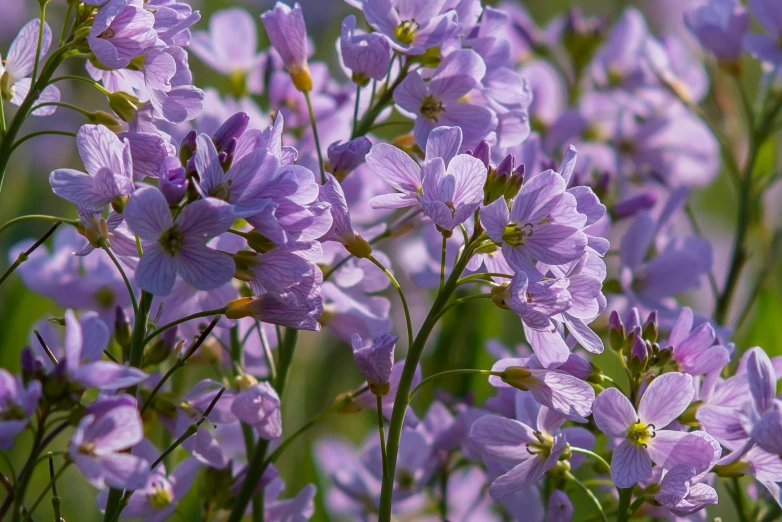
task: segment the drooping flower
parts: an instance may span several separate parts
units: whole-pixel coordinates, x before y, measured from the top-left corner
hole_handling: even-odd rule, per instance
[[[388,39],[376,33],[364,34],[356,31],[356,19],[353,14],[343,19],[339,47],[344,66],[352,72],[352,82],[364,86],[372,79],[380,81],[384,78],[388,71],[392,54]]]
[[[693,398],[694,391],[691,375],[673,372],[664,374],[654,379],[646,389],[640,401],[637,413],[630,401],[616,388],[606,389],[597,396],[594,403],[594,420],[600,430],[608,436],[623,439],[614,451],[611,463],[611,478],[619,488],[631,487],[638,482],[650,478],[652,474],[652,462],[666,469],[671,469],[677,465],[686,465],[694,467],[700,472],[711,463],[713,452],[711,444],[708,440],[693,434],[664,429],[688,407]]]
[[[328,172],[332,173],[338,180],[342,180],[362,163],[373,145],[368,138],[362,136],[344,143],[338,142],[333,143],[329,146],[327,151],[328,159],[325,168]]]
[[[535,329],[550,329],[552,317],[565,311],[570,307],[572,300],[568,290],[569,280],[564,278],[560,279],[549,279],[532,283],[524,272],[516,272],[509,285],[500,292],[493,292],[493,301],[503,307],[507,307],[515,312],[526,326]]]
[[[705,4],[700,5],[685,13],[684,18],[685,25],[695,36],[705,49],[715,54],[718,59],[730,63],[737,63],[743,51],[742,40],[749,28],[749,16],[745,8],[735,0],[711,0]]]
[[[307,33],[301,7],[297,2],[292,9],[282,2],[277,2],[274,8],[263,13],[261,18],[270,40],[272,46],[280,55],[284,65],[297,89],[304,92],[312,91],[312,82],[307,61]]]
[[[671,510],[673,514],[679,517],[686,517],[703,509],[708,505],[717,504],[718,498],[716,490],[708,484],[692,480],[698,475],[697,470],[691,466],[679,465],[665,472],[660,483],[660,490],[653,496],[661,505]]]
[[[100,399],[86,408],[86,416],[81,419],[69,442],[69,456],[85,477],[94,487],[101,488],[110,487],[133,490],[144,487],[150,474],[150,463],[143,458],[124,451],[143,441],[143,426],[134,398],[127,395],[119,395]]]
[[[19,106],[28,95],[31,85],[31,75],[33,71],[40,30],[40,22],[37,18],[24,25],[11,44],[8,54],[5,60],[0,59],[0,98],[13,104]],[[60,91],[55,85],[48,85],[38,96],[37,103],[58,102],[60,98]],[[46,54],[51,43],[52,35],[50,27],[44,22],[40,57]],[[36,116],[45,116],[53,114],[56,110],[56,106],[46,106],[31,112]]]
[[[282,425],[279,396],[269,382],[254,383],[246,389],[240,391],[235,397],[231,406],[231,410],[240,421],[250,425],[255,429],[259,436],[265,439],[272,439],[279,438],[282,434]]]
[[[26,428],[37,407],[41,392],[41,383],[35,379],[26,385],[20,377],[15,377],[5,369],[0,368],[0,450],[7,451],[13,449],[15,436]]]
[[[133,59],[143,54],[148,49],[154,46],[157,40],[157,34],[153,28],[155,20],[154,15],[136,2],[128,0],[110,0],[98,10],[91,28],[88,38],[90,49],[95,55],[97,60],[104,66],[113,69],[121,69],[127,67]]]
[[[141,288],[155,295],[167,295],[172,290],[177,274],[197,289],[206,290],[217,288],[231,279],[235,271],[235,266],[230,256],[206,247],[205,241],[226,231],[230,226],[234,218],[231,205],[214,198],[208,198],[194,202],[184,207],[175,220],[171,215],[166,199],[158,189],[153,187],[142,187],[134,192],[124,212],[129,228],[141,239],[144,251],[136,271],[136,280]]]
[[[417,143],[421,148],[425,147],[431,131],[437,126],[457,126],[462,128],[464,148],[474,148],[489,132],[492,121],[492,114],[490,110],[480,105],[472,104],[463,100],[474,89],[478,87],[486,71],[485,64],[478,54],[468,49],[454,51],[444,58],[427,83],[419,72],[410,73],[394,91],[394,100],[399,108],[410,117],[415,118],[414,135]]]
[[[322,239],[327,240],[333,240],[342,243],[348,252],[358,258],[365,258],[371,256],[372,248],[366,240],[353,228],[347,203],[341,185],[333,175],[327,172],[327,180],[321,189],[324,199],[330,204],[333,221],[331,230]]]
[[[270,294],[248,298],[241,298],[229,303],[226,317],[236,319],[246,317],[252,317],[260,321],[303,330],[319,331],[321,326],[318,319],[323,312],[323,302],[319,296],[309,301],[303,302],[282,302]]]
[[[397,336],[390,334],[384,334],[366,346],[360,335],[356,333],[352,338],[353,357],[357,366],[368,382],[371,391],[377,395],[386,395],[390,389],[389,380],[394,362],[395,343],[399,340]]]
[[[89,208],[102,207],[113,202],[121,209],[124,204],[124,198],[133,192],[133,165],[129,141],[122,141],[104,125],[82,125],[77,134],[77,146],[87,173],[69,169],[57,169],[50,174],[49,181],[54,193],[75,204]]]

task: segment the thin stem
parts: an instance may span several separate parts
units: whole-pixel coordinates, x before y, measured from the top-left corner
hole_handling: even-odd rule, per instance
[[[42,44],[43,40],[46,9],[47,2],[42,1],[40,4],[40,16],[38,36],[33,70],[31,78],[31,85],[35,84],[38,74],[40,58],[42,51]]]
[[[32,113],[39,109],[44,107],[51,106],[66,108],[80,113],[89,119],[92,117],[92,112],[72,104],[63,102],[45,102],[34,106],[31,110]]]
[[[269,371],[269,377],[272,382],[276,382],[277,378],[277,372],[274,357],[260,322],[256,320],[256,325],[258,332],[260,341],[262,346]]]
[[[382,407],[382,399],[381,395],[376,395],[376,405],[380,443],[381,452],[382,474],[383,480],[387,480],[388,466],[388,460],[385,437],[385,429],[383,412]]]
[[[731,479],[732,487],[728,486],[727,488],[734,503],[738,518],[740,522],[748,522],[743,494],[739,480],[736,476]]]
[[[116,258],[105,239],[101,239],[100,244],[101,248],[106,252],[120,273],[123,280],[124,281],[131,300],[134,313],[134,316],[138,314],[138,304],[134,289],[128,277],[117,258]]]
[[[43,338],[40,333],[38,329],[34,329],[33,332],[42,348],[52,363],[56,366],[59,363],[56,357],[48,346]]]
[[[608,519],[599,500],[589,488],[584,484],[576,478],[569,472],[565,473],[565,477],[572,482],[587,495],[594,505],[598,511],[603,522],[608,522]]]
[[[194,319],[218,315],[223,315],[227,311],[225,307],[217,309],[208,310],[191,314],[166,324],[158,328],[144,338],[144,345],[148,344],[152,339],[166,330],[180,324]]]
[[[627,522],[629,515],[629,509],[632,498],[632,488],[617,488],[619,493],[619,504],[617,514],[617,522]]]
[[[69,80],[76,81],[88,84],[92,86],[98,90],[103,94],[109,97],[112,93],[106,89],[101,85],[97,82],[88,78],[75,75],[64,75],[52,79],[49,81],[49,85],[62,81]]]
[[[314,140],[318,158],[322,184],[326,183],[325,171],[321,148],[317,129],[316,120],[310,97],[309,92],[305,91],[304,94],[306,102]]]
[[[645,503],[646,499],[646,498],[642,496],[638,498],[630,505],[629,510],[629,515],[631,518],[633,514]]]
[[[351,135],[351,139],[365,135],[374,124],[377,117],[383,110],[393,99],[393,92],[404,79],[408,72],[409,64],[404,64],[399,75],[391,86],[383,90],[377,98],[375,103],[364,113],[356,128]],[[391,67],[389,66],[389,74]]]
[[[503,376],[505,372],[477,369],[456,369],[452,370],[448,370],[434,374],[424,379],[410,391],[408,402],[412,402],[412,400],[422,387],[429,382],[439,378],[451,375],[464,374],[477,374],[491,376]]]
[[[412,346],[413,342],[412,324],[410,312],[404,292],[396,279],[391,272],[382,265],[374,256],[370,255],[368,259],[386,274],[390,281],[397,291],[403,307],[405,315],[408,338],[408,347]]]
[[[4,102],[0,96],[0,138],[1,140],[6,131],[6,126],[4,108]]]
[[[498,277],[510,279],[514,277],[509,274],[488,272],[490,273],[479,273],[464,277],[457,282],[458,286],[464,285],[472,282],[476,282],[486,281],[485,278],[488,277]]]
[[[72,462],[66,461],[55,474],[54,471],[53,460],[50,459],[49,464],[50,474],[51,480],[30,507],[25,518],[25,522],[32,520],[32,514],[45,497],[51,488],[53,496],[52,501],[53,508],[55,504],[55,498],[57,498],[57,506],[55,509],[56,516],[55,521],[59,522],[59,497],[57,497],[56,482]]]
[[[171,376],[180,368],[184,366],[188,359],[192,356],[208,337],[220,319],[220,315],[212,320],[189,349],[178,359],[160,380],[153,389],[143,404],[140,410],[142,416],[148,408],[159,391]]]
[[[439,291],[442,291],[445,283],[445,270],[447,251],[447,237],[443,233],[442,242],[441,254],[440,273],[440,278]]]
[[[54,216],[35,214],[30,215],[25,215],[12,219],[0,226],[0,235],[7,229],[20,222],[31,220],[42,220],[51,222],[68,224],[73,226],[77,225],[79,221],[74,219],[70,219]]]
[[[362,87],[358,82],[356,85],[356,91],[354,109],[353,116],[352,131],[355,132],[356,127],[358,120],[358,113],[360,100],[360,96]]]
[[[437,315],[436,320],[438,320],[453,308],[459,305],[469,301],[481,299],[491,299],[492,295],[490,294],[477,294],[463,297],[455,300],[448,305]]]
[[[68,23],[72,10],[74,6],[72,3],[68,3],[68,6],[64,18],[59,41],[58,46],[62,46],[66,38],[66,34]]]
[[[39,239],[25,251],[19,254],[16,260],[0,277],[0,286],[10,276],[13,271],[29,258],[30,253],[31,254],[49,238],[56,230],[62,222],[58,221]]]
[[[570,446],[570,450],[574,453],[578,453],[589,456],[595,459],[602,464],[606,472],[610,471],[610,466],[606,460],[598,454],[589,450],[582,448]]]
[[[23,143],[33,138],[43,135],[58,135],[63,136],[76,137],[76,133],[68,131],[44,130],[28,134],[24,136],[14,143],[10,148],[10,153],[12,153]]]

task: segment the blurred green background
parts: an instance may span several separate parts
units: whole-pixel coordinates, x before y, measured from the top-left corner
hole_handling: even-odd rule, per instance
[[[302,335],[283,406],[284,427],[288,434],[324,408],[339,394],[362,382],[353,362],[350,348],[327,333]],[[47,177],[52,169],[62,167],[82,168],[71,137],[38,137],[16,150],[0,196],[0,223],[24,214],[37,213],[75,217],[74,208],[50,192]],[[499,338],[512,347],[520,338],[519,319],[480,301],[462,305],[444,319],[439,338],[433,338],[423,363],[424,375],[441,370],[470,367],[487,369],[493,361],[483,348],[488,338]],[[332,416],[299,439],[277,464],[288,486],[284,496],[290,496],[308,483],[318,484],[315,521],[329,520],[323,508],[323,478],[313,464],[311,442],[325,434],[339,434],[359,443],[376,424],[375,413],[368,411]],[[26,343],[34,321],[63,313],[52,301],[29,292],[16,275],[0,287],[0,365],[14,372],[18,369],[19,353]],[[734,196],[724,175],[711,186],[694,194],[694,204],[709,238],[714,241],[717,277],[722,280],[735,217]],[[735,338],[740,349],[760,344],[772,355],[782,355],[782,279],[778,265],[774,267],[747,325]],[[541,25],[574,4],[586,13],[606,15],[613,20],[625,5],[635,5],[645,10],[654,26],[671,28],[687,1],[681,0],[649,0],[645,2],[533,0],[524,5]],[[304,0],[302,4],[312,39],[317,43],[314,59],[326,61],[337,69],[334,47],[342,18],[355,10],[338,0]],[[70,522],[90,522],[103,520],[95,507],[95,492],[72,467],[60,481],[64,518]],[[16,31],[38,11],[35,0],[1,0],[0,49],[6,50]],[[484,378],[465,376],[440,380],[437,387],[480,404],[493,392]],[[210,15],[215,10],[240,5],[256,16],[273,5],[271,1],[243,1],[201,0],[192,4],[201,10],[202,20],[194,29],[205,29]],[[41,235],[48,227],[42,222],[30,222],[15,227],[0,236],[0,271],[7,269],[9,248],[20,239]],[[97,99],[90,87],[74,83],[63,89],[63,100],[91,109],[107,109],[104,100]],[[29,132],[46,127],[74,131],[85,121],[76,113],[60,111],[52,119],[29,119]],[[190,61],[197,87],[214,87],[228,93],[229,81],[205,67],[195,56]],[[762,253],[769,240],[768,222],[761,199],[753,217],[753,252]],[[200,479],[178,510],[181,520],[200,520]],[[30,440],[20,435],[16,448],[7,454],[16,470],[20,470],[29,451]],[[54,0],[49,6],[49,24],[57,32],[67,3],[63,0]],[[30,503],[49,480],[46,466],[38,466],[28,499]],[[761,171],[776,172],[776,146],[763,150]],[[434,396],[434,387],[428,386],[415,400],[414,406],[420,415]],[[191,383],[212,374],[209,366],[189,365],[187,379]],[[594,361],[609,374],[617,370],[616,358],[604,353]],[[736,519],[725,494],[719,507],[712,512],[727,521]],[[748,65],[744,81],[749,93],[754,92],[758,76],[757,66]],[[35,520],[52,520],[51,508],[47,499],[36,512]],[[746,279],[764,263],[763,254],[752,256]],[[65,448],[67,436],[50,447],[57,449]],[[260,46],[266,47],[266,39],[259,24]],[[574,497],[580,510],[585,507],[578,493]],[[395,309],[399,306],[395,295],[388,294]],[[777,196],[771,202],[777,207],[782,199]],[[7,119],[14,113],[6,103]],[[67,73],[84,74],[74,68]]]

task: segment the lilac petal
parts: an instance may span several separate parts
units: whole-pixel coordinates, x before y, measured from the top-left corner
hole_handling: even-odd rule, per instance
[[[523,324],[525,335],[539,361],[544,368],[556,368],[565,363],[569,357],[570,349],[560,334],[555,329],[549,330],[535,330]]]
[[[669,508],[673,508],[689,494],[690,482],[695,474],[695,470],[687,466],[677,466],[666,473],[660,484],[660,491],[655,495],[655,499],[664,506]]]
[[[207,134],[200,134],[196,140],[196,151],[193,159],[195,167],[200,179],[199,184],[205,195],[208,196],[216,190],[219,184],[228,180],[218,158],[218,154],[213,141]]]
[[[667,343],[673,346],[677,346],[687,338],[691,332],[694,318],[692,310],[688,307],[684,307],[680,312],[678,317],[671,330]]]
[[[470,441],[478,447],[480,452],[495,458],[513,460],[526,460],[531,456],[526,450],[527,443],[536,441],[534,430],[524,423],[515,420],[493,415],[487,415],[476,420],[473,424],[469,435]]]
[[[748,375],[750,391],[756,407],[758,411],[762,412],[770,408],[775,395],[776,385],[776,375],[772,364],[768,356],[763,349],[757,347],[751,349],[747,359],[746,371]]]
[[[535,382],[525,383],[538,402],[564,415],[571,420],[580,421],[592,413],[592,408],[595,397],[594,389],[586,382],[563,372],[544,370],[533,370],[533,377],[536,377]]]
[[[72,378],[87,388],[92,387],[98,388],[104,390],[116,390],[138,384],[146,380],[148,376],[142,371],[136,368],[128,367],[109,361],[96,361],[81,366],[73,375]]]
[[[577,259],[583,255],[587,244],[587,237],[583,232],[571,226],[556,224],[544,224],[536,227],[534,233],[528,237],[524,246],[533,258],[546,264],[555,265],[563,264]]]
[[[487,169],[480,160],[464,153],[453,158],[448,166],[448,173],[452,175],[455,179],[455,184],[453,198],[452,202],[458,202],[463,204],[480,202],[483,196],[483,189],[487,176]]]
[[[648,424],[652,424],[658,429],[662,429],[684,412],[692,400],[694,395],[693,381],[692,376],[686,374],[671,372],[655,378],[647,388],[640,401],[638,410],[639,418]]]
[[[692,375],[703,375],[722,368],[730,362],[730,354],[727,348],[720,345],[716,345],[679,361],[679,368],[683,371]]]
[[[685,359],[691,355],[696,355],[705,350],[712,345],[716,337],[713,327],[708,323],[703,323],[697,327],[684,339],[674,346],[676,357]]]
[[[142,421],[135,406],[118,406],[106,412],[88,428],[86,433],[90,438],[89,442],[93,442],[96,447],[96,452],[104,453],[124,450],[137,444],[144,438]]]
[[[481,105],[475,105],[467,103],[452,103],[448,106],[447,111],[442,113],[440,121],[443,125],[460,126],[463,132],[463,141],[462,148],[470,148],[474,149],[487,135],[491,129],[494,118],[494,113],[487,108]],[[414,133],[417,143],[422,146],[426,140],[421,141],[420,136],[423,132],[419,133],[419,124],[426,122],[430,124],[430,120],[423,118],[417,118],[415,126]],[[430,133],[428,131],[424,137]]]
[[[778,406],[765,412],[754,426],[751,432],[752,439],[763,449],[771,453],[778,455],[782,455],[782,411]]]
[[[28,76],[32,73],[34,65],[40,30],[40,20],[34,19],[23,26],[11,44],[8,55],[5,62],[5,69],[12,78],[12,84],[19,80]],[[41,55],[45,55],[51,43],[52,37],[52,32],[48,25],[44,22],[41,50]]]
[[[399,108],[412,118],[417,116],[420,110],[423,101],[428,94],[426,85],[419,72],[415,72],[408,75],[393,92],[393,97],[395,102]],[[432,159],[427,155],[427,159]]]
[[[650,214],[646,212],[641,212],[621,240],[620,249],[620,260],[622,265],[634,269],[640,265],[643,261],[656,232],[656,226],[653,219]]]
[[[548,508],[546,516],[546,522],[571,522],[574,512],[574,507],[567,494],[561,490],[554,490],[549,497]]]
[[[580,346],[591,353],[598,354],[603,352],[604,346],[601,338],[585,324],[583,320],[571,317],[569,311],[561,316],[568,329],[569,334],[577,341]]]
[[[64,199],[77,205],[92,208],[98,207],[108,203],[104,196],[96,187],[94,178],[84,173],[71,169],[57,169],[50,174],[49,181],[53,192]]]
[[[610,437],[626,437],[630,426],[638,420],[633,406],[624,394],[619,390],[615,388],[607,388],[598,395],[595,400],[593,406],[593,418],[599,430]]]
[[[660,430],[655,432],[655,437],[648,440],[648,452],[654,463],[666,469],[671,469],[677,466],[682,465],[693,468],[696,474],[707,470],[712,464],[714,453],[713,447],[710,440],[694,434],[669,430]]]
[[[525,487],[538,481],[546,471],[546,460],[539,455],[536,455],[524,461],[517,465],[508,472],[497,478],[490,486],[489,491],[492,498],[498,499],[515,492]]]
[[[65,358],[65,363],[69,372],[74,373],[79,366],[82,357],[83,339],[83,335],[81,327],[74,314],[73,310],[69,309],[65,311],[65,340],[64,344]]]
[[[10,102],[15,105],[21,105],[29,92],[31,82],[31,78],[23,78],[15,84],[14,94]],[[46,86],[36,100],[37,105],[54,102],[59,102],[61,98],[61,94],[58,88],[53,85]],[[41,117],[52,115],[57,110],[57,106],[45,106],[33,111],[31,115]]]
[[[568,310],[568,314],[575,318],[591,320],[600,312],[596,298],[600,295],[602,287],[602,281],[596,277],[580,274],[568,278],[569,283],[567,288],[572,300],[571,305]]]
[[[136,282],[142,289],[156,296],[164,296],[170,293],[176,280],[177,268],[177,262],[174,257],[168,254],[157,244],[147,246],[136,269]]]
[[[452,158],[458,154],[462,141],[462,131],[460,127],[436,127],[430,134],[426,143],[426,153],[425,157],[427,161],[437,157],[442,158],[447,168]]]
[[[577,159],[577,150],[573,145],[569,145],[568,149],[565,153],[565,155],[557,171],[563,178],[566,184],[568,184],[575,168]]]
[[[160,191],[153,187],[142,187],[134,192],[125,208],[123,213],[126,222],[133,233],[143,240],[157,241],[162,233],[173,226],[173,220],[166,199]]]
[[[748,437],[741,418],[741,412],[738,408],[718,406],[705,405],[700,407],[696,413],[696,418],[707,432],[728,448],[735,451]]]
[[[233,259],[228,255],[209,248],[198,240],[191,241],[188,237],[184,246],[175,259],[177,270],[184,280],[199,290],[212,290],[218,288],[232,279],[236,269]],[[142,259],[146,257],[146,252]]]
[[[188,458],[178,464],[176,468],[168,478],[172,484],[175,498],[180,499],[184,497],[191,487],[194,480],[201,465],[196,459]]]
[[[504,196],[501,196],[500,198],[480,210],[481,222],[488,236],[494,241],[498,243],[502,241],[502,237],[509,222],[509,210]]]
[[[557,207],[565,189],[565,183],[561,176],[554,171],[548,170],[525,182],[515,199],[510,212],[510,220],[521,224],[529,222],[538,223],[548,216]]]
[[[114,453],[110,454],[98,456],[99,463],[103,471],[106,484],[114,488],[137,489],[142,488],[146,483],[148,479],[150,471],[149,469],[150,463],[145,460],[130,454],[124,453]]]
[[[429,83],[429,91],[444,100],[457,100],[478,86],[480,81],[486,73],[486,66],[482,58],[475,51],[468,49],[460,49],[452,52],[445,57],[435,70]]]
[[[381,143],[374,146],[366,157],[366,163],[376,174],[393,187],[401,192],[416,193],[421,186],[421,173],[420,168],[411,157],[396,147],[388,144]]]
[[[606,206],[602,204],[590,186],[578,186],[568,189],[567,193],[572,195],[576,198],[577,211],[587,217],[586,225],[592,225],[603,217],[606,212]]]
[[[7,451],[13,449],[15,443],[14,438],[17,435],[27,427],[29,420],[21,420],[19,421],[0,421],[0,450]]]
[[[202,200],[196,201],[185,206],[177,218],[176,222],[182,233],[188,236],[194,236],[202,239],[209,239],[227,231],[233,222],[234,218],[231,207],[228,203],[214,198],[209,198]]]
[[[614,450],[611,463],[611,477],[618,488],[629,488],[641,481],[648,479],[652,474],[652,464],[649,455],[645,449],[627,439],[621,442],[619,446]]]
[[[538,412],[536,424],[539,430],[546,434],[553,436],[567,419],[564,415],[552,409],[545,406],[541,406]]]

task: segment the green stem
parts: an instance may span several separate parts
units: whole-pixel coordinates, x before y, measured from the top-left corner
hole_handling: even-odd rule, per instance
[[[98,90],[106,96],[110,96],[112,93],[106,89],[101,85],[97,82],[88,78],[74,75],[64,75],[52,79],[48,84],[53,84],[62,81],[70,80],[88,84],[92,86]]]
[[[388,458],[388,474],[382,484],[379,511],[379,522],[390,522],[393,486],[397,456],[407,407],[409,394],[415,374],[428,338],[435,326],[441,311],[447,304],[457,287],[457,283],[471,256],[474,243],[467,246],[463,255],[457,262],[443,289],[437,296],[414,341],[409,349],[398,385],[389,427],[387,448]]]
[[[382,479],[387,481],[388,459],[386,447],[384,417],[382,407],[382,399],[381,395],[376,395],[376,405],[380,443],[381,452],[382,474]]]
[[[63,102],[45,102],[34,106],[31,110],[33,112],[41,108],[49,106],[60,107],[69,109],[80,113],[89,119],[92,117],[93,113],[87,110],[72,104]]]
[[[59,521],[59,498],[57,495],[56,482],[72,462],[66,461],[55,474],[54,471],[53,460],[50,460],[50,481],[42,491],[30,507],[25,518],[25,522],[32,520],[32,514],[45,497],[51,488],[53,494],[52,503],[56,515],[55,517],[55,521]],[[57,504],[55,508],[55,497],[57,500]]]
[[[23,221],[36,219],[58,223],[65,223],[74,226],[78,226],[79,220],[46,215],[32,214],[34,215],[25,215],[12,219],[0,226],[0,234],[2,234],[5,230],[18,223]]]
[[[645,503],[646,499],[644,496],[638,498],[630,505],[629,510],[629,515],[631,518],[633,514]]]
[[[138,304],[134,290],[123,268],[111,250],[106,240],[101,239],[101,248],[106,252],[120,273],[126,286],[131,300],[134,313],[134,317],[138,312]]]
[[[355,104],[354,105],[353,120],[352,129],[354,133],[355,131],[358,119],[358,114],[360,99],[361,89],[361,85],[357,83],[356,86]]]
[[[607,517],[599,500],[589,488],[584,484],[576,478],[568,471],[564,477],[572,482],[587,495],[594,505],[598,511],[603,522],[608,522]]]
[[[605,473],[610,471],[610,466],[606,460],[598,454],[589,450],[583,448],[575,447],[571,446],[570,448],[571,452],[575,453],[579,453],[584,455],[589,456],[595,459],[603,465]]]
[[[30,254],[31,254],[47,240],[56,230],[62,222],[58,221],[39,239],[25,251],[19,254],[16,260],[0,277],[0,285],[24,262],[28,259]]]
[[[223,315],[227,308],[221,308],[219,309],[209,310],[195,313],[181,318],[166,324],[158,328],[144,338],[144,345],[148,344],[152,339],[166,330],[175,326],[193,319],[218,315]]]
[[[59,41],[58,46],[62,46],[66,38],[66,34],[68,23],[74,4],[68,2],[68,6],[64,18]]]
[[[321,183],[325,185],[326,181],[324,163],[317,129],[316,120],[313,109],[310,96],[308,91],[305,91],[304,94],[306,102],[314,140],[318,158],[321,177]]]
[[[40,58],[42,51],[42,44],[43,40],[46,9],[47,2],[41,0],[40,5],[40,15],[38,36],[33,70],[31,78],[31,84],[35,84],[38,73]]]
[[[629,516],[629,509],[632,498],[632,488],[617,488],[619,493],[619,503],[617,515],[617,522],[626,522]]]
[[[490,294],[477,294],[475,295],[471,295],[456,299],[448,305],[441,311],[435,319],[438,320],[453,308],[454,308],[460,304],[474,300],[483,299],[491,299],[492,295]]]
[[[733,477],[731,480],[732,487],[728,486],[727,488],[734,503],[739,522],[749,522],[746,512],[746,508],[742,491],[741,486],[737,477]]]
[[[458,281],[457,285],[461,286],[473,282],[479,282],[483,281],[486,282],[486,277],[500,277],[510,279],[514,278],[511,274],[497,273],[477,273],[463,278]]]
[[[38,457],[44,446],[43,439],[46,413],[39,420],[39,424],[27,463],[21,473],[19,482],[16,486],[16,496],[13,500],[13,509],[12,518],[13,522],[20,522],[22,519],[22,513],[25,495]],[[0,515],[0,519],[3,519],[2,515]]]
[[[410,391],[408,402],[412,402],[412,400],[422,387],[429,382],[439,378],[451,375],[464,374],[478,374],[490,376],[503,376],[505,372],[490,371],[492,370],[472,369],[460,369],[448,370],[434,374],[424,379]]]
[[[408,347],[413,345],[413,338],[411,316],[404,292],[396,279],[391,272],[382,265],[374,256],[370,255],[368,259],[386,274],[392,284],[395,288],[400,298],[404,310],[408,337]]]
[[[282,342],[278,349],[278,359],[277,378],[275,387],[281,401],[286,387],[290,372],[294,353],[298,339],[299,331],[292,328],[286,328]]]
[[[62,136],[77,137],[76,133],[68,131],[42,130],[25,135],[16,142],[11,146],[9,154],[14,152],[20,145],[29,140],[36,137],[44,135],[58,135]]]
[[[445,283],[445,270],[447,251],[447,237],[443,233],[442,242],[441,254],[440,273],[440,278],[439,291],[442,291],[443,287]]]
[[[4,134],[5,134],[6,128],[5,116],[4,109],[4,102],[0,96],[0,139],[2,139]]]
[[[256,325],[260,341],[262,346],[269,371],[269,377],[272,382],[276,382],[277,378],[277,372],[274,357],[261,325],[260,321],[256,320]]]
[[[399,75],[392,85],[384,90],[377,98],[375,103],[365,112],[351,136],[352,139],[365,135],[374,124],[377,117],[393,99],[393,92],[407,75],[409,65],[405,64],[400,71]]]

